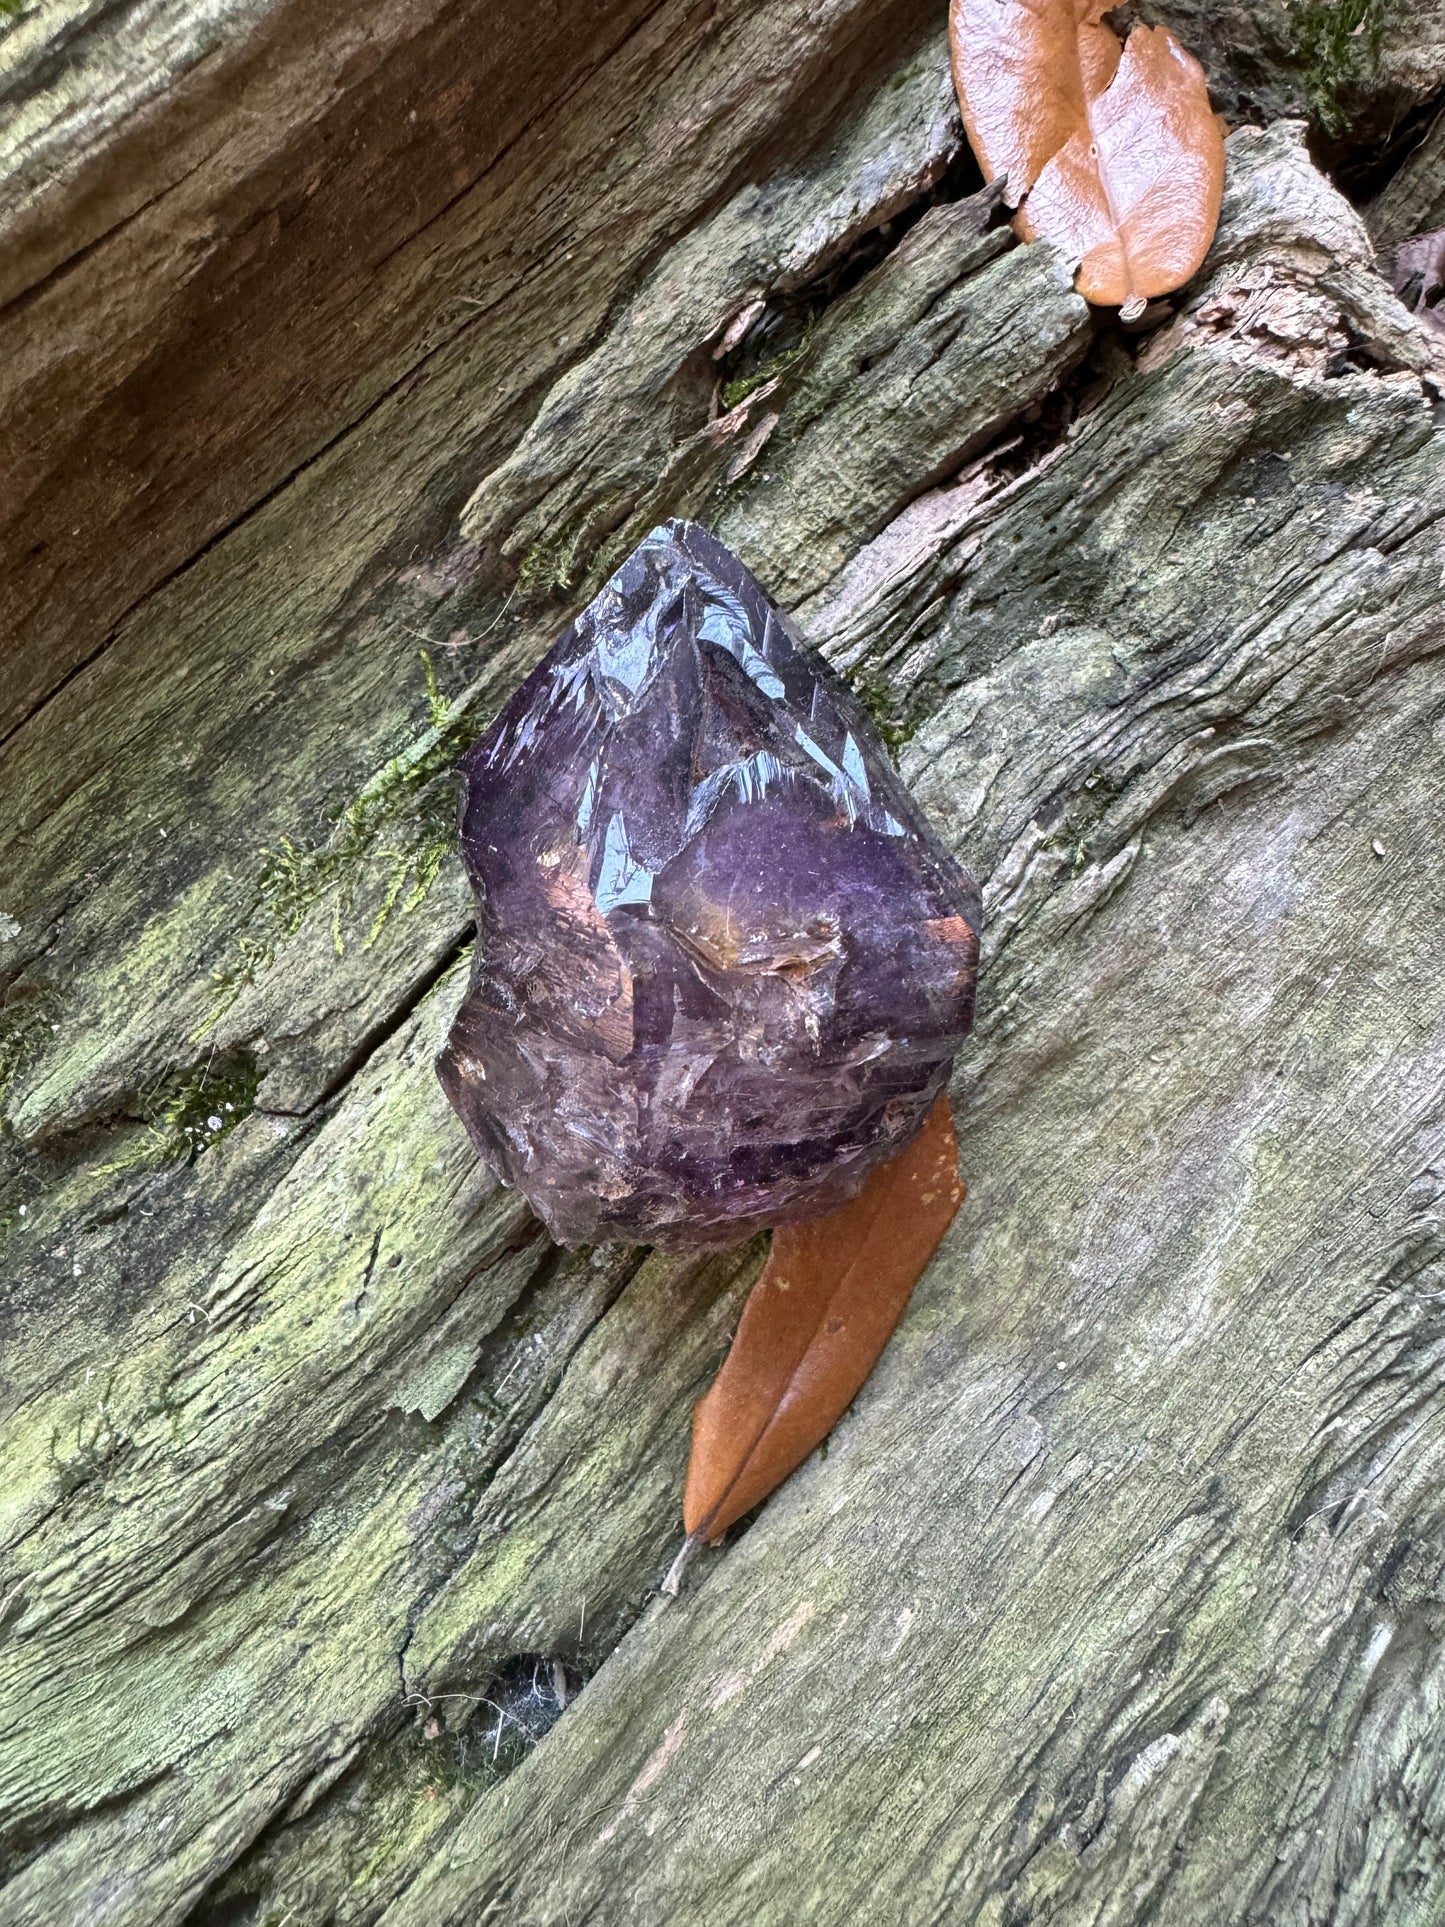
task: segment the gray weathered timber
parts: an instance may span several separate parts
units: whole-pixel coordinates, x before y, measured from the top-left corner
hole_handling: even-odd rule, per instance
[[[1433,845],[1445,796],[1439,663],[1445,471],[1431,393],[1415,376],[1338,367],[1339,346],[1371,331],[1340,294],[1368,249],[1285,130],[1231,142],[1231,193],[1219,244],[1184,312],[1058,445],[1011,484],[916,505],[853,566],[849,619],[899,631],[892,659],[928,706],[903,768],[990,875],[989,1002],[960,1092],[971,1198],[859,1411],[679,1610],[654,1610],[499,1800],[480,1806],[388,1922],[611,1920],[708,1920],[1436,1920],[1445,1904],[1439,1738],[1442,1418],[1438,1203],[1445,1009],[1431,960],[1441,939]],[[457,1676],[471,1614],[463,1571],[408,1649],[408,1677],[434,1692]]]
[[[599,8],[586,29],[506,9],[471,88],[457,78],[477,9],[352,11],[344,27],[282,0],[266,8],[39,9],[0,39],[18,131],[3,154],[25,299],[0,313],[8,380],[53,367],[46,514],[84,510],[81,575],[18,639],[14,730],[0,758],[0,1918],[18,1923],[875,1922],[1433,1923],[1444,1916],[1445,1002],[1438,856],[1445,820],[1445,444],[1438,346],[1388,294],[1361,224],[1284,124],[1234,134],[1221,236],[1195,285],[1136,335],[1089,317],[1056,256],[1012,245],[962,158],[938,17],[904,5]],[[617,1248],[561,1254],[477,1166],[429,1068],[464,983],[469,907],[449,843],[450,761],[650,518],[702,514],[785,602],[897,736],[902,771],[987,889],[981,1024],[954,1083],[970,1196],[880,1368],[831,1443],[664,1607],[690,1409],[720,1358],[761,1249],[687,1262]],[[255,279],[207,325],[161,268],[127,297],[127,273],[188,239],[184,211],[227,203]],[[166,499],[118,508],[123,470],[67,455],[104,419],[137,421],[136,474],[176,457]],[[129,341],[167,370],[219,371],[173,412],[128,383]],[[413,106],[450,170],[405,172]],[[82,397],[63,345],[107,339]],[[339,137],[308,203],[292,163]],[[318,262],[334,271],[335,308],[301,299]]]
[[[429,485],[449,503],[459,475],[497,457],[522,426],[527,392],[577,355],[635,269],[778,153],[806,153],[834,128],[854,89],[916,40],[927,10],[915,0],[870,9],[853,0],[700,7],[677,0],[602,0],[581,24],[564,0],[364,0],[339,23],[319,0],[256,0],[194,7],[179,0],[108,7],[42,0],[0,31],[0,257],[6,262],[7,353],[0,365],[0,519],[8,559],[0,614],[13,651],[3,722],[10,729],[207,541],[294,477],[318,482],[406,414],[432,407],[441,419],[411,434],[402,547],[441,533],[416,507]],[[397,513],[355,481],[349,507]]]
[[[1445,110],[1438,113],[1400,169],[1373,199],[1367,210],[1371,232],[1382,252],[1393,248],[1398,242],[1445,226]]]

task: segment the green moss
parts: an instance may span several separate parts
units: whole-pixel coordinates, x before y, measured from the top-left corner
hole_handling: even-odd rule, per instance
[[[732,409],[765,383],[777,378],[803,360],[810,350],[818,316],[811,309],[805,319],[801,336],[796,342],[774,354],[745,373],[740,374],[722,386],[720,398],[724,410]]]
[[[215,1059],[182,1074],[165,1076],[142,1090],[139,1109],[147,1127],[119,1158],[103,1168],[107,1174],[140,1166],[189,1162],[226,1136],[252,1112],[262,1072],[248,1052],[221,1059]]]
[[[918,725],[903,720],[898,713],[899,700],[897,694],[881,676],[870,670],[859,668],[850,673],[847,679],[857,699],[868,714],[885,746],[896,764],[898,750],[911,740]]]
[[[580,526],[568,536],[558,541],[539,539],[528,548],[520,565],[516,593],[523,605],[534,605],[576,588],[583,572],[582,553],[585,543],[585,529]]]
[[[526,606],[545,599],[564,584],[556,552],[552,546],[539,538],[525,551],[520,565],[517,584],[517,593],[520,601]]]
[[[203,1037],[243,990],[272,967],[280,950],[321,900],[332,898],[332,938],[337,955],[345,954],[347,924],[363,882],[383,865],[382,897],[361,945],[366,949],[376,942],[394,914],[410,914],[425,900],[456,840],[454,790],[448,778],[457,759],[476,734],[477,722],[467,697],[451,703],[439,691],[431,657],[422,651],[430,726],[409,747],[391,759],[337,814],[331,832],[313,843],[283,837],[274,849],[265,849],[253,912],[237,942],[238,959],[230,968],[214,973],[216,1001],[195,1037]]]
[[[1328,134],[1338,136],[1347,130],[1349,114],[1341,102],[1341,94],[1376,70],[1391,0],[1294,0],[1292,23],[1296,45],[1304,60],[1306,93],[1311,115]]]
[[[1113,805],[1128,787],[1127,780],[1096,763],[1069,801],[1058,821],[1044,840],[1044,847],[1062,859],[1060,881],[1070,881],[1079,876],[1098,860],[1098,834]]]
[[[579,592],[589,599],[660,517],[648,511],[658,503],[638,505],[631,487],[602,487],[591,497],[585,515],[567,533],[550,533],[533,540],[523,554],[512,596],[525,607],[534,608],[559,599],[575,600]],[[670,506],[661,512],[678,512]]]

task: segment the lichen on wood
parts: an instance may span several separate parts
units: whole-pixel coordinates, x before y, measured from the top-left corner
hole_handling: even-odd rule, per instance
[[[1057,256],[1013,245],[963,159],[939,17],[895,0],[576,10],[194,9],[56,10],[53,69],[28,12],[0,38],[4,83],[30,116],[3,158],[17,292],[5,378],[50,425],[12,529],[66,534],[8,585],[27,616],[0,779],[0,1066],[0,1909],[8,1923],[348,1923],[942,1920],[1422,1922],[1445,1905],[1441,1700],[1445,1019],[1439,980],[1445,468],[1438,342],[1389,294],[1360,220],[1287,123],[1234,133],[1220,236],[1197,281],[1135,333],[1089,318]],[[717,1368],[763,1250],[694,1262],[611,1248],[562,1255],[479,1168],[431,1072],[467,968],[468,903],[449,863],[405,916],[415,867],[367,948],[414,826],[435,827],[452,737],[493,711],[647,519],[701,511],[894,725],[901,773],[988,890],[980,1029],[954,1080],[968,1198],[878,1370],[831,1442],[663,1607],[693,1402]],[[1198,51],[1244,97],[1304,105],[1264,5]],[[720,412],[713,388],[766,316],[812,314],[806,349]],[[217,1014],[214,979],[266,925],[267,965]],[[291,838],[301,875],[279,923],[267,911],[267,858]],[[246,1080],[233,1122],[202,1105],[214,1069]],[[484,128],[467,65],[480,41],[498,105]]]

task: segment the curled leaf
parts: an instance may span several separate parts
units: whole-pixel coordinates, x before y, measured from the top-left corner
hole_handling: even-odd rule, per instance
[[[729,1356],[695,1412],[692,1448],[684,1496],[684,1519],[690,1538],[716,1542],[731,1524],[773,1491],[826,1436],[867,1379],[963,1196],[951,1113],[946,1095],[936,1102],[918,1136],[888,1163],[875,1171],[857,1197],[826,1217],[775,1231],[768,1264],[748,1300]]]
[[[1020,210],[1014,224],[1024,239],[1047,238],[1080,262],[1075,286],[1092,303],[1120,306],[1128,319],[1142,311],[1147,300],[1179,288],[1201,265],[1217,225],[1224,178],[1223,129],[1211,110],[1203,70],[1165,28],[1135,27],[1124,47],[1104,20],[1108,0],[951,0],[951,33],[955,82],[970,141],[987,178],[1007,176],[1006,202]]]

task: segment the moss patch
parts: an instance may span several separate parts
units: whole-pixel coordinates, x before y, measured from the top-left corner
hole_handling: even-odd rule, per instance
[[[1305,62],[1305,86],[1310,113],[1326,133],[1336,137],[1347,131],[1350,116],[1340,97],[1353,85],[1367,78],[1377,68],[1391,0],[1297,0],[1291,17],[1296,44]]]
[[[272,967],[280,950],[321,900],[332,897],[332,938],[338,956],[346,950],[346,926],[362,884],[379,864],[384,878],[380,902],[361,945],[366,949],[375,943],[394,914],[408,914],[423,903],[456,841],[455,798],[450,772],[479,729],[469,696],[449,702],[439,690],[431,657],[422,652],[430,726],[411,745],[387,762],[336,814],[331,832],[312,842],[283,837],[274,849],[265,850],[255,905],[237,942],[238,962],[213,974],[217,999],[196,1036],[203,1037],[245,989]]]
[[[895,764],[898,750],[910,741],[916,732],[917,724],[905,720],[899,713],[901,705],[899,696],[881,676],[871,670],[860,668],[849,673],[846,679],[854,694],[869,716]]]
[[[262,1071],[248,1052],[240,1052],[157,1080],[140,1093],[140,1113],[147,1127],[118,1159],[103,1168],[108,1173],[140,1166],[190,1162],[227,1135],[253,1111]]]
[[[585,544],[585,530],[579,526],[570,535],[554,541],[539,539],[528,548],[521,561],[516,588],[517,597],[526,606],[534,606],[576,588],[583,572],[582,554]]]
[[[738,352],[745,358],[742,370],[723,383],[720,392],[720,400],[725,411],[735,407],[766,382],[777,378],[802,361],[809,352],[818,315],[810,308],[801,319],[801,332],[797,339],[778,349],[750,366],[745,365],[752,337],[745,340]],[[762,339],[767,339],[759,329],[756,334]]]

